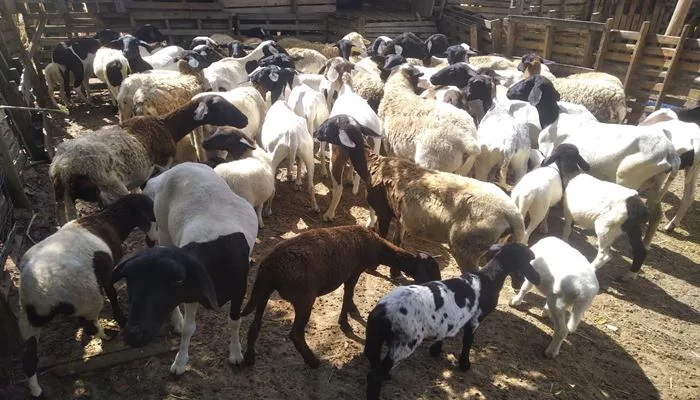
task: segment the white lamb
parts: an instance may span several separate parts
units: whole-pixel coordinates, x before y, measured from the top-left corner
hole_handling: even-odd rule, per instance
[[[511,197],[520,211],[524,220],[528,214],[530,217],[523,241],[527,244],[530,236],[541,222],[544,233],[548,232],[546,219],[549,209],[561,201],[563,190],[560,176],[556,165],[551,165],[546,167],[538,168],[528,173],[516,184],[511,193]]]
[[[552,341],[545,351],[545,356],[551,358],[557,357],[562,343],[568,334],[576,330],[586,310],[590,307],[594,297],[598,294],[599,286],[595,270],[583,255],[564,241],[555,237],[545,237],[529,248],[536,256],[531,262],[532,267],[539,274],[540,282],[536,287],[546,298],[544,313],[549,313],[554,326],[554,331]],[[522,303],[524,295],[532,289],[535,285],[526,278],[517,294],[510,301],[510,306],[516,306]],[[567,322],[567,312],[570,308],[571,312]]]

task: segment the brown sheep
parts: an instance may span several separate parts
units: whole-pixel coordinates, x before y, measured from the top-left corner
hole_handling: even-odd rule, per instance
[[[354,225],[309,230],[281,243],[261,262],[251,296],[242,312],[244,316],[257,310],[248,332],[248,345],[244,358],[245,364],[252,365],[255,360],[255,343],[261,327],[262,317],[271,294],[276,290],[283,299],[292,303],[295,311],[295,318],[289,337],[308,365],[315,369],[321,363],[306,344],[304,330],[309,320],[316,297],[328,294],[344,283],[343,305],[340,312],[339,323],[343,332],[352,332],[348,320],[348,314],[358,315],[359,311],[353,301],[354,288],[361,273],[368,269],[375,270],[379,263],[404,272],[420,283],[441,279],[437,262],[430,256],[423,253],[413,254],[394,245],[368,229]]]

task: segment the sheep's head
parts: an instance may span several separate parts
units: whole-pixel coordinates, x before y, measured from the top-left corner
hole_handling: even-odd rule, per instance
[[[248,125],[248,117],[236,107],[221,96],[213,94],[195,98],[182,108],[184,109],[194,109],[192,117],[195,122],[199,125],[232,126],[238,128],[242,128]]]
[[[249,50],[253,50],[253,48],[238,41],[235,40],[228,44],[229,54],[230,57],[239,58],[245,57],[248,53]]]
[[[374,57],[378,56],[383,57],[384,52],[386,45],[392,41],[392,39],[386,36],[378,36],[371,44],[367,52],[370,57]],[[383,58],[382,63],[383,65]]]
[[[590,170],[590,166],[579,153],[579,149],[574,145],[569,143],[563,143],[554,148],[550,156],[546,158],[542,161],[542,166],[547,166],[556,163],[561,177],[562,177],[562,184],[566,189],[567,183],[582,171],[586,172]]]
[[[128,320],[122,331],[125,343],[132,347],[141,347],[147,345],[156,337],[161,327],[169,317],[176,306],[181,303],[198,302],[208,309],[218,310],[219,306],[214,286],[210,276],[200,262],[188,254],[185,250],[172,246],[158,246],[140,252],[118,264],[112,272],[112,284],[126,278],[130,309]]]
[[[495,261],[499,263],[504,272],[511,276],[512,288],[519,289],[526,278],[535,285],[540,285],[540,277],[536,270],[532,267],[531,262],[535,257],[534,253],[524,244],[511,242],[503,245],[499,244],[495,244],[490,247],[486,254],[486,258],[490,264]]]
[[[158,28],[150,24],[146,24],[141,27],[135,32],[134,36],[143,41],[147,43],[165,42],[166,40],[165,36],[162,34]]]
[[[493,103],[493,99],[495,95],[495,84],[493,78],[487,75],[476,75],[469,80],[464,91],[467,101],[479,100],[483,103],[484,110],[488,110]]]
[[[93,36],[93,38],[99,40],[101,44],[105,44],[118,39],[122,36],[119,32],[114,31],[110,29],[104,29],[99,32]]]
[[[258,67],[265,67],[271,65],[275,65],[281,68],[289,68],[294,69],[295,65],[294,60],[287,54],[281,53],[274,54],[261,58],[258,62]]]
[[[283,93],[285,85],[289,84],[290,88],[294,78],[295,71],[288,68],[281,68],[275,65],[269,65],[265,67],[258,68],[249,75],[249,79],[254,86],[264,93],[270,90],[272,102],[276,102]]]
[[[380,134],[362,125],[355,119],[349,115],[341,114],[329,118],[314,132],[314,136],[318,141],[334,144],[340,146],[348,152],[352,164],[356,171],[365,182],[368,182],[369,176],[364,148],[365,146],[364,136],[372,137],[376,140],[382,136]]]
[[[363,56],[366,55],[367,47],[370,43],[370,41],[364,38],[360,33],[356,32],[350,32],[343,37],[340,41],[346,41],[350,42],[353,48],[357,48]]]
[[[423,252],[419,252],[415,257],[415,259],[405,265],[404,270],[409,276],[413,278],[416,283],[422,283],[440,280],[441,276],[439,265],[435,258]]]
[[[438,55],[442,55],[447,51],[449,43],[447,36],[443,34],[437,33],[432,35],[426,39],[425,43],[427,50],[429,56]]]
[[[247,152],[256,148],[255,143],[240,130],[232,127],[218,127],[216,131],[202,142],[203,148],[206,150],[223,150],[228,152],[227,157],[234,160],[239,159]]]
[[[198,36],[194,38],[193,38],[190,45],[190,49],[194,50],[194,48],[200,45],[208,45],[214,47],[218,46],[218,44],[212,39],[208,37],[204,36]]]
[[[466,87],[469,80],[470,79],[478,75],[477,71],[467,64],[465,63],[459,63],[457,64],[450,65],[438,71],[430,77],[431,84],[438,86],[456,86],[460,88]]]
[[[384,57],[384,64],[379,67],[380,71],[380,78],[382,81],[386,81],[392,73],[399,70],[401,66],[407,63],[406,59],[402,56],[397,54],[391,54]],[[417,83],[417,77],[416,79],[416,85]]]
[[[131,222],[132,226],[137,228],[145,232],[149,232],[156,221],[154,210],[153,200],[147,196],[140,194],[129,194],[121,197],[107,207],[103,212],[113,213],[119,216],[122,221],[127,221]]]
[[[528,101],[531,105],[536,106],[545,100],[550,101],[560,101],[560,95],[551,82],[545,77],[539,75],[537,76],[532,76],[513,85],[507,92],[507,98],[514,100]]]
[[[541,64],[552,64],[553,62],[545,59],[541,57],[535,53],[527,53],[521,57],[521,61],[517,68],[519,71],[523,72],[523,76],[526,78],[531,76],[536,75],[541,73]]]

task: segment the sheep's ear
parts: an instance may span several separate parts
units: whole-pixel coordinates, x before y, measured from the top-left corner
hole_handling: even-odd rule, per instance
[[[127,276],[128,270],[135,264],[131,263],[141,257],[141,253],[138,253],[128,258],[124,259],[113,269],[111,273],[111,277],[112,285],[116,283]]]
[[[540,286],[540,276],[538,272],[536,271],[532,265],[531,266],[532,262],[533,261],[526,263],[523,265],[523,273],[528,280],[529,281],[536,286]]]
[[[547,166],[552,164],[552,163],[556,162],[559,157],[560,154],[555,149],[553,153],[548,157],[547,157],[542,161],[541,166]]]
[[[426,40],[426,46],[428,53],[430,53],[432,46],[432,41],[428,40]]]
[[[273,71],[271,73],[270,71],[269,77],[272,82],[277,82],[279,79],[279,74],[277,72]]]
[[[244,136],[239,139],[240,143],[245,147],[246,147],[251,150],[257,149],[256,148],[255,144],[251,142],[248,138]]]
[[[541,85],[537,84],[535,84],[530,92],[528,96],[528,101],[531,105],[535,106],[539,104],[541,100],[542,96],[542,94]]]
[[[527,65],[523,62],[522,61],[518,64],[517,69],[518,71],[523,72],[524,72],[527,67]]]
[[[342,145],[349,148],[355,148],[356,146],[355,142],[350,138],[346,130],[344,129],[340,129],[339,132],[339,139]]]
[[[590,165],[582,158],[580,154],[577,154],[577,163],[581,169],[582,170],[587,172],[590,171]]]
[[[198,68],[200,64],[198,60],[197,61],[194,57],[190,57],[188,61],[188,65],[194,69],[196,69]]]
[[[395,54],[400,55],[402,54],[403,50],[402,46],[398,45],[394,45],[394,48]]]
[[[193,283],[199,286],[201,293],[200,303],[207,308],[218,311],[219,306],[215,289],[211,278],[200,262],[191,257],[183,259],[186,271],[186,278],[189,283]]]
[[[208,113],[208,107],[205,101],[201,101],[197,107],[194,112],[194,120],[197,121],[202,121]]]
[[[118,39],[114,40],[104,45],[104,47],[113,49],[118,50],[122,50],[124,47],[124,41],[123,37]]]
[[[361,125],[360,127],[362,134],[368,137],[380,138],[383,136],[382,135],[367,127]]]
[[[331,82],[335,82],[338,80],[339,76],[338,72],[335,67],[331,66],[328,70],[326,74],[326,78]]]

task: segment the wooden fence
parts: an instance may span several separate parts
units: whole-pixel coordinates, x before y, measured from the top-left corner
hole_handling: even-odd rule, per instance
[[[605,21],[609,18],[613,18],[612,28],[631,31],[640,31],[643,22],[650,21],[649,31],[653,33],[663,33],[674,10],[677,1],[649,0],[596,0],[593,9],[592,18],[600,22]]]
[[[510,15],[524,15],[543,16],[587,20],[590,12],[589,7],[590,0],[448,0],[448,4],[463,8],[464,10],[480,14],[484,19],[492,20],[506,17]]]

